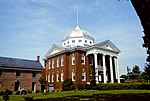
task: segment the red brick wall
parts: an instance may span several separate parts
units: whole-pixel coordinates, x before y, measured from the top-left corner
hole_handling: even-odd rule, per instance
[[[74,67],[75,73],[75,81],[73,81],[73,82],[76,88],[77,87],[81,84],[84,83],[85,83],[85,84],[90,81],[89,66],[89,64],[88,57],[85,58],[85,62],[84,66],[81,62],[82,54],[83,52],[86,56],[86,53],[84,51],[80,51],[76,50],[76,51],[64,53],[48,59],[48,60],[45,61],[46,73],[45,71],[46,77],[49,73],[50,75],[50,82],[47,84],[54,84],[54,89],[57,90],[61,90],[62,88],[62,83],[63,83],[62,81],[56,82],[56,79],[57,71],[61,72],[62,69],[64,72],[64,80],[68,79],[72,79],[72,70]],[[62,55],[64,58],[64,66],[57,67],[57,60],[58,56],[60,59]],[[49,68],[48,65],[48,61],[51,60],[54,59],[55,63],[54,61],[54,65],[55,65],[53,69],[51,68],[52,69],[47,69]],[[83,67],[86,72],[86,81],[82,81],[82,73]],[[75,58],[75,65],[72,65],[72,54],[74,54]],[[53,83],[51,79],[52,77],[52,72],[54,72],[54,81]],[[61,75],[58,76],[61,77]],[[61,61],[60,62],[61,64]],[[52,63],[51,64],[52,66]]]
[[[32,77],[32,72],[30,71],[21,71],[21,75],[18,77],[16,77],[16,71],[14,70],[3,70],[2,75],[0,77],[0,82],[1,84],[0,91],[5,91],[7,89],[13,91],[14,91],[15,82],[19,81],[20,83],[20,87],[25,89],[26,91],[31,90],[32,90],[32,82],[36,82],[36,90],[41,90],[40,84],[39,81],[38,81],[41,76],[41,74],[39,71],[36,75],[36,77]]]

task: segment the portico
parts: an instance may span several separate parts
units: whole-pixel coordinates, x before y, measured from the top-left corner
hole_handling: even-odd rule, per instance
[[[102,82],[103,83],[113,83],[115,82],[120,83],[120,79],[118,63],[118,54],[120,51],[111,41],[107,40],[105,43],[101,44],[97,44],[91,48],[88,49],[86,54],[89,58],[90,64],[94,69],[95,67],[95,75],[96,83]]]

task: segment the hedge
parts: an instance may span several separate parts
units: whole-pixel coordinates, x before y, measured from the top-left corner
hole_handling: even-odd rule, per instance
[[[100,90],[119,90],[134,89],[138,89],[141,90],[139,89],[146,90],[150,90],[150,83],[114,83],[110,84],[112,83],[108,84],[110,83],[104,84],[105,83],[100,83],[99,85],[98,83],[96,87],[95,85],[95,89]],[[79,89],[83,89],[81,90],[85,89],[89,89],[87,90],[94,88],[87,84],[83,85],[85,84],[81,84],[80,86],[79,84]]]

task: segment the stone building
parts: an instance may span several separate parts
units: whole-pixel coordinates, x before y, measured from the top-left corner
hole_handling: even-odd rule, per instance
[[[74,30],[66,35],[62,41],[62,46],[57,45],[53,44],[49,51],[46,53],[44,61],[45,61],[45,71],[46,79],[48,83],[48,89],[51,90],[61,90],[63,81],[67,79],[71,79],[73,82],[76,88],[82,83],[86,84],[90,84],[90,67],[95,68],[96,78],[96,83],[101,83],[99,82],[106,83],[112,83],[116,82],[120,83],[119,72],[118,59],[118,55],[120,51],[113,43],[109,40],[104,41],[97,44],[94,44],[94,39],[91,34],[87,31],[83,30],[80,26],[76,26]]]
[[[8,90],[13,91],[20,91],[21,89],[25,89],[26,91],[30,91],[28,90],[35,92],[37,90],[41,90],[41,86],[39,82],[39,78],[41,77],[41,73],[43,69],[43,67],[39,61],[40,56],[37,56],[37,60],[29,60],[13,58],[4,57],[0,57],[0,91],[4,91],[8,89]]]

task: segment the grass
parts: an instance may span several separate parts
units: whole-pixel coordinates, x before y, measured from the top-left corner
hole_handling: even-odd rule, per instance
[[[41,93],[35,93],[24,95],[16,95],[14,94],[10,96],[10,101],[24,101],[24,98],[22,97],[27,96],[33,96],[34,99],[38,99],[49,98],[55,98],[66,97],[81,96],[92,96],[94,94],[122,94],[131,93],[135,94],[144,93],[150,93],[150,90],[101,90],[103,91],[95,90],[86,90],[88,91],[83,90],[81,91],[69,91],[57,92]],[[0,101],[4,101],[2,99],[2,96],[0,96]],[[80,98],[83,99],[85,98]]]

